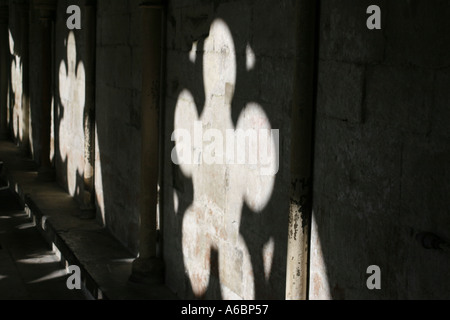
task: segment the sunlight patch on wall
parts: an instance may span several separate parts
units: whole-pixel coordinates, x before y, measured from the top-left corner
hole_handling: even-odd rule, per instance
[[[95,126],[95,174],[94,172],[95,180],[95,193],[97,210],[100,214],[100,217],[102,225],[103,226],[107,225],[106,224],[105,208],[103,190],[103,185],[101,157],[101,152],[99,147],[99,143],[97,126]]]
[[[273,261],[274,252],[275,244],[273,237],[271,237],[268,242],[264,245],[263,250],[263,256],[264,272],[266,281],[270,280],[269,279],[272,267]]]
[[[9,33],[9,42],[10,54],[13,55],[14,55],[15,49],[14,51],[15,46],[15,42],[10,29],[9,31],[8,29]]]
[[[11,78],[12,100],[12,104],[10,107],[12,110],[12,126],[13,130],[14,138],[20,140],[18,141],[23,141],[25,129],[23,125],[23,102],[22,98],[23,94],[23,64],[20,56],[15,53],[15,43],[11,31],[9,31],[9,39],[11,58]]]
[[[11,112],[9,103],[11,96],[10,94],[11,90],[10,82],[8,82],[7,99],[8,102],[7,107],[7,125],[9,129],[11,126],[11,120],[10,122],[11,116]]]
[[[60,115],[59,134],[59,146],[60,156],[63,162],[66,161],[67,169],[67,186],[69,194],[74,196],[77,190],[77,185],[82,179],[84,172],[84,125],[85,87],[85,69],[82,61],[77,62],[77,50],[74,33],[70,32],[68,36],[66,44],[67,50],[67,64],[62,60],[59,68],[59,92],[61,103],[62,114]]]
[[[28,118],[28,131],[29,145],[32,158],[35,158],[34,142],[33,135],[33,123],[31,113],[31,104],[30,106],[30,115]]]
[[[241,113],[235,128],[231,116],[232,103],[235,89],[237,68],[235,47],[232,35],[226,23],[220,19],[216,19],[211,24],[209,36],[205,39],[203,57],[203,71],[205,98],[205,104],[202,114],[198,114],[193,95],[187,90],[183,90],[179,95],[175,111],[174,128],[179,133],[172,136],[175,146],[172,158],[176,160],[189,159],[178,163],[184,176],[192,179],[194,191],[192,204],[185,212],[182,227],[182,246],[185,268],[195,295],[202,296],[208,288],[210,282],[212,263],[210,250],[215,249],[218,253],[218,270],[222,296],[226,299],[254,299],[254,277],[250,254],[244,239],[240,233],[241,217],[244,204],[256,214],[264,209],[271,198],[278,168],[278,144],[271,135],[266,137],[265,150],[258,149],[263,138],[257,136],[256,141],[245,137],[248,132],[270,131],[271,127],[270,122],[262,106],[252,101],[248,102]],[[269,277],[273,259],[274,244],[269,241],[264,250],[266,278]],[[252,147],[257,149],[256,162],[249,161]],[[255,57],[250,48],[248,66],[253,67]],[[193,61],[196,48],[194,43],[189,58]],[[238,156],[244,147],[244,161],[240,163]],[[239,134],[245,135],[241,144],[237,143]],[[174,193],[174,204],[178,215],[177,199]],[[264,150],[267,162],[262,162]],[[261,174],[267,169],[267,174]]]
[[[330,292],[330,288],[327,273],[325,261],[322,249],[317,225],[314,214],[312,215],[311,238],[311,244],[310,273],[310,277],[309,281],[310,283],[309,298],[312,300],[328,300],[332,299]]]

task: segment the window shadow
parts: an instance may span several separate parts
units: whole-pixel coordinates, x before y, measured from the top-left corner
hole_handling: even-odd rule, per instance
[[[233,177],[233,165],[214,164],[208,169],[205,163],[193,166],[166,164],[165,174],[164,243],[165,260],[168,270],[167,283],[183,297],[206,299],[285,299],[287,234],[288,226],[288,193],[283,186],[288,185],[285,174],[288,167],[280,160],[280,169],[272,180],[245,179],[245,175],[252,173],[250,166]],[[186,17],[182,27],[178,27],[174,18],[168,17],[169,31],[182,33],[169,36],[180,40],[181,48],[168,43],[168,58],[177,59],[177,66],[167,65],[165,124],[166,134],[182,127],[188,131],[193,132],[191,122],[204,121],[203,128],[238,129],[244,118],[251,118],[250,104],[257,105],[258,120],[267,119],[270,127],[281,130],[280,136],[287,136],[288,127],[280,120],[279,109],[262,96],[258,77],[269,73],[275,83],[280,76],[272,71],[271,66],[253,46],[245,14],[237,16],[231,13],[213,14],[207,8],[204,15],[194,14],[195,18]],[[169,135],[165,142],[164,158],[167,164],[180,142]],[[211,38],[217,41],[213,44],[222,48],[216,55],[211,54]],[[184,281],[170,279],[177,274],[185,274]],[[221,104],[230,105],[229,111],[222,115]],[[226,97],[217,104],[212,100],[222,95]],[[211,108],[220,115],[215,120]],[[215,58],[224,60],[216,64]],[[227,59],[235,59],[234,64]],[[253,183],[260,187],[255,189]]]

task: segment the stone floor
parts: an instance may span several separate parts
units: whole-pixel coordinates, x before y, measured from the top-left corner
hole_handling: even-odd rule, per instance
[[[59,259],[34,225],[32,220],[19,205],[15,195],[8,190],[1,190],[0,195],[0,300],[62,300],[84,299],[88,297],[82,291],[70,290],[66,287],[67,274]]]
[[[77,203],[56,183],[44,183],[37,180],[35,163],[25,156],[10,141],[0,140],[0,162],[4,162],[4,167],[0,175],[14,193],[4,195],[0,202],[1,213],[0,222],[0,242],[4,248],[0,252],[0,298],[23,299],[41,298],[45,299],[62,298],[83,298],[80,292],[76,293],[67,292],[63,270],[58,264],[56,255],[49,249],[51,245],[57,248],[56,252],[62,256],[62,264],[79,266],[82,274],[83,287],[87,293],[86,297],[97,299],[126,300],[173,300],[178,298],[165,285],[153,286],[130,282],[131,268],[135,257],[104,228],[97,223],[95,219],[80,219],[81,212]],[[35,221],[36,227],[32,226],[24,211],[13,201],[14,196],[24,204]],[[43,293],[36,285],[58,283],[63,285],[61,289],[50,287]],[[59,295],[57,290],[63,290],[64,294]],[[41,266],[47,268],[40,271]]]

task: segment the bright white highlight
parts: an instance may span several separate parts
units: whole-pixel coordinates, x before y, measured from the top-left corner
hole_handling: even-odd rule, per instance
[[[272,196],[279,161],[278,130],[272,129],[269,120],[262,106],[257,103],[250,101],[245,105],[235,125],[231,118],[231,107],[235,90],[237,69],[235,48],[231,32],[224,21],[217,19],[211,23],[209,35],[204,41],[203,62],[203,78],[205,97],[205,105],[201,108],[197,108],[194,98],[189,90],[183,90],[178,97],[174,119],[174,131],[171,138],[175,143],[171,156],[174,163],[178,165],[184,176],[191,179],[194,188],[192,205],[185,211],[182,226],[182,246],[185,270],[195,296],[202,296],[206,291],[210,282],[211,252],[213,248],[218,252],[219,277],[222,295],[226,299],[244,298],[251,299],[255,298],[253,268],[247,246],[239,230],[244,204],[256,214],[266,207]],[[273,260],[274,244],[272,239],[263,247],[265,276],[269,278]],[[249,45],[247,51],[247,71],[255,66],[256,57]],[[245,275],[240,284],[233,284],[237,268]],[[196,49],[194,45],[189,55],[190,61],[194,60]],[[174,205],[179,215],[177,201],[174,195]]]
[[[254,69],[256,61],[256,57],[254,52],[250,45],[248,44],[247,43],[246,50],[246,67],[247,71]]]
[[[55,116],[60,117],[59,132],[60,141],[59,146],[60,156],[63,162],[67,161],[67,185],[70,195],[74,196],[76,192],[77,176],[83,176],[84,172],[84,126],[85,86],[85,69],[82,62],[77,62],[76,50],[77,50],[74,33],[70,31],[67,41],[67,67],[63,60],[59,68],[59,90],[62,107],[61,108],[63,113]]]

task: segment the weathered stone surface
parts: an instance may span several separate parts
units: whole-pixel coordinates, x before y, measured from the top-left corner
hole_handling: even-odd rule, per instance
[[[396,208],[395,204],[399,197],[399,190],[401,166],[401,143],[399,139],[400,135],[393,130],[385,130],[381,128],[349,124],[336,120],[318,120],[316,138],[323,143],[316,146],[315,178],[315,195],[323,194],[331,198],[345,203],[358,209],[358,216],[363,217],[370,215],[378,215],[393,212]]]
[[[398,128],[408,132],[424,134],[430,132],[430,121],[432,109],[433,97],[433,72],[425,69],[384,66],[369,67],[367,74],[366,101],[366,105],[365,109],[367,121],[378,123],[382,126],[386,126],[392,128]]]
[[[386,13],[386,27],[384,32],[386,36],[386,60],[390,63],[394,63],[404,65],[414,65],[424,67],[437,68],[448,67],[450,62],[450,21],[448,18],[450,14],[450,6],[448,2],[440,0],[433,2],[433,6],[425,0],[417,0],[406,3],[401,1],[387,2],[384,11]]]
[[[293,57],[295,50],[295,40],[293,33],[284,31],[295,26],[293,19],[280,17],[293,17],[293,1],[281,1],[269,13],[265,7],[269,2],[256,6],[246,2],[234,1],[196,6],[193,2],[172,1],[169,7],[167,43],[169,47],[167,58],[166,97],[165,111],[164,196],[165,245],[164,253],[170,287],[184,297],[192,297],[192,291],[196,296],[250,299],[256,297],[285,298],[284,286],[286,270],[285,258],[288,205],[289,157],[288,153],[290,127],[288,123],[292,103]],[[266,116],[272,129],[280,129],[280,168],[270,192],[265,200],[266,183],[259,179],[244,179],[248,174],[245,169],[235,169],[233,165],[196,166],[190,177],[186,170],[172,164],[170,157],[174,144],[170,139],[176,125],[186,124],[193,119],[203,120],[203,128],[233,128],[246,116],[245,106],[250,103],[261,105],[261,122]],[[189,108],[182,108],[179,103],[179,95],[184,89],[190,92],[192,99],[183,98]],[[211,33],[209,29],[213,20],[228,26]],[[229,92],[223,89],[227,86],[234,85]],[[257,207],[261,201],[268,204]],[[191,51],[196,40],[197,48]],[[247,196],[243,196],[243,190],[247,190]],[[229,102],[232,109],[227,112]],[[228,41],[231,36],[232,44]]]
[[[432,133],[442,137],[450,138],[450,127],[448,124],[448,119],[450,119],[450,92],[449,88],[450,78],[450,69],[446,68],[448,69],[437,71],[435,76],[434,95],[434,103],[432,115]]]
[[[96,79],[97,83],[96,100],[97,143],[96,150],[96,186],[99,220],[105,223],[112,233],[134,253],[138,251],[139,200],[140,136],[140,119],[139,121],[141,83],[140,60],[140,23],[141,15],[139,7],[139,1],[102,1],[97,3],[97,44]]]
[[[365,70],[364,66],[346,63],[342,63],[327,61],[319,62],[318,88],[317,112],[322,113],[329,117],[351,122],[358,123],[363,121],[363,105],[365,78]]]
[[[383,28],[386,28],[384,23],[385,15],[389,14],[386,5],[386,1],[380,0],[375,1],[367,0],[358,1],[346,0],[342,1],[332,0],[321,2],[320,17],[320,42],[319,53],[321,59],[329,60],[353,62],[367,62],[374,63],[382,61],[384,57],[385,37]],[[382,13],[382,30],[369,30],[366,26],[366,22],[369,15],[365,12],[370,5],[376,5],[380,6]]]

